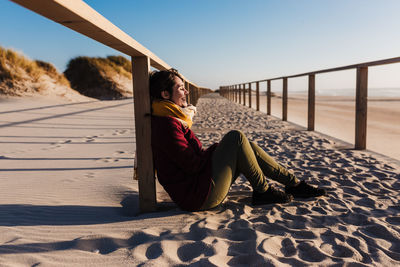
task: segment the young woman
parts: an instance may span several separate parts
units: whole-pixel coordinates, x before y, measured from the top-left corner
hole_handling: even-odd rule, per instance
[[[249,141],[241,131],[234,130],[229,132],[224,136],[219,144],[215,144],[204,150],[201,143],[190,129],[192,125],[192,118],[195,112],[195,108],[187,104],[186,97],[188,92],[180,75],[176,70],[153,72],[150,77],[150,93],[152,100],[152,146],[153,158],[159,182],[178,206],[184,210],[192,211],[205,210],[215,207],[221,203],[228,193],[230,186],[241,173],[247,178],[253,188],[252,205],[258,205],[276,203],[287,203],[296,198],[318,197],[325,194],[325,190],[311,186],[303,181],[299,181],[293,174],[280,165],[263,150],[254,143]],[[267,177],[285,185],[285,191],[277,189],[268,184]]]

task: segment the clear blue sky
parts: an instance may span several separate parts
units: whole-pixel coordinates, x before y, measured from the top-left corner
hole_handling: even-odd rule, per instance
[[[221,85],[237,83],[298,73],[333,67],[400,56],[400,0],[339,0],[331,1],[309,0],[300,1],[292,0],[152,0],[86,0],[86,2],[105,17],[184,75],[196,84],[214,89]],[[105,56],[120,53],[6,0],[0,0],[0,45],[20,51],[32,59],[40,59],[53,63],[60,71],[64,71],[67,63],[71,58],[82,55],[89,56]],[[400,87],[400,63],[387,68],[378,68],[376,72],[370,71],[370,85],[378,87]],[[354,85],[354,72],[339,74],[333,79],[318,78],[322,87],[350,87]]]

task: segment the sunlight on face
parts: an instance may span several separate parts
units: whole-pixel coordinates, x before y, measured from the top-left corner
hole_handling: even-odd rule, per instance
[[[176,104],[181,107],[185,107],[187,106],[187,102],[186,97],[188,95],[188,91],[186,90],[184,82],[178,77],[176,75],[174,79],[175,81],[175,83],[173,87],[172,95],[170,99],[172,101]]]

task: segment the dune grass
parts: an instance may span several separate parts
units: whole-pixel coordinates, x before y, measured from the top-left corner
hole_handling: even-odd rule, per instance
[[[126,79],[132,79],[131,68],[131,62],[122,56],[108,56],[107,58],[97,57],[92,57],[80,56],[70,60],[64,73],[67,79],[69,80],[72,87],[83,95],[100,99],[117,99],[123,97],[123,93],[120,91],[118,81],[118,76],[123,77]]]
[[[55,67],[50,63],[39,60],[32,60],[22,54],[11,49],[7,49],[0,46],[0,93],[8,95],[24,95],[25,92],[40,92],[47,89],[49,81],[55,84],[71,87],[83,94],[92,97],[111,99],[117,99],[123,96],[124,93],[119,84],[119,80],[132,80],[132,68],[130,60],[122,56],[109,56],[105,58],[97,57],[79,57],[71,59],[68,64],[67,70],[63,73],[59,73]],[[51,80],[45,78],[47,75]]]
[[[36,60],[35,61],[36,65],[40,68],[43,69],[48,76],[56,80],[57,82],[58,83],[63,85],[70,86],[70,84],[69,82],[64,75],[59,73],[55,67],[50,63],[44,61]]]
[[[24,75],[23,70],[28,75],[36,80],[45,73],[44,69],[39,67],[36,62],[29,59],[23,55],[13,50],[0,47],[0,81],[9,80],[22,80]],[[20,70],[17,69],[20,68]]]
[[[132,67],[131,61],[122,56],[107,56],[107,58],[111,63],[111,65],[114,64],[117,70],[121,74],[131,79]]]
[[[11,83],[14,81],[19,81],[28,79],[32,79],[36,83],[42,75],[47,75],[52,78],[58,83],[63,85],[70,86],[68,81],[63,74],[60,74],[54,66],[50,63],[44,61],[36,60],[32,60],[28,58],[22,54],[11,49],[0,47],[0,82],[7,81],[5,82]]]

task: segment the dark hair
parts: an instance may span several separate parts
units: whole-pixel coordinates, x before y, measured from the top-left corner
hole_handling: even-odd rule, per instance
[[[170,70],[154,71],[150,74],[149,84],[151,100],[159,99],[163,99],[161,95],[162,90],[163,91],[167,91],[171,96],[173,91],[173,87],[175,83],[174,78],[178,77],[183,80],[182,76],[178,73],[178,71],[172,68]]]

